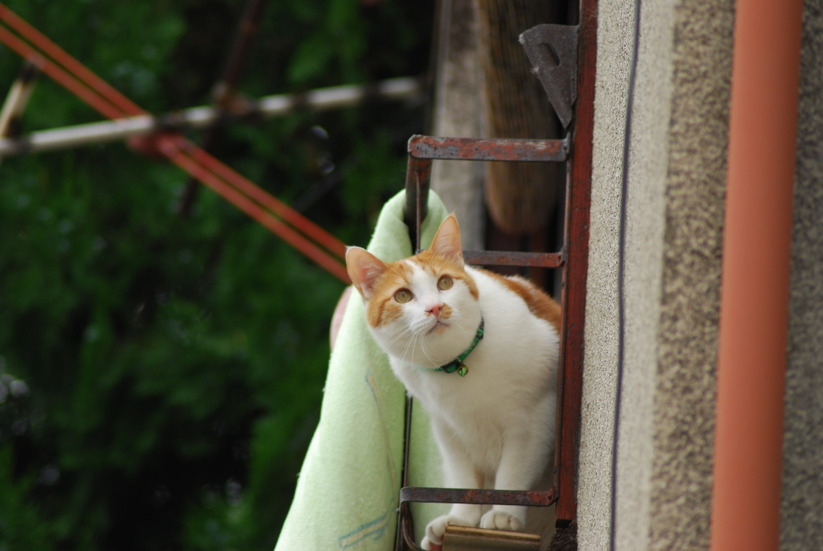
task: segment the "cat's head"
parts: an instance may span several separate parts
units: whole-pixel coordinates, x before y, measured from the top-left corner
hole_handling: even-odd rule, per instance
[[[346,254],[347,269],[354,285],[364,299],[367,322],[378,343],[390,355],[421,365],[433,367],[449,362],[462,352],[475,333],[480,320],[477,285],[465,269],[459,227],[455,215],[449,215],[440,226],[429,249],[409,258],[387,264],[360,247],[350,247]]]

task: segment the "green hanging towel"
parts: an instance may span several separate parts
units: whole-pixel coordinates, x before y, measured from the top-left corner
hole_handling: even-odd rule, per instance
[[[353,293],[348,303],[330,360],[319,423],[308,450],[300,473],[293,502],[274,551],[326,551],[347,549],[359,551],[387,551],[393,549],[403,452],[405,393],[403,386],[393,375],[386,356],[373,341],[365,323],[362,301],[357,293]],[[386,203],[380,215],[368,250],[384,261],[394,261],[412,255],[412,247],[404,218],[405,192],[400,192]],[[411,479],[414,485],[439,485],[438,453],[422,408],[417,407],[414,416],[414,450],[412,474],[419,473],[425,478]],[[428,215],[423,224],[421,243],[428,244],[447,213],[446,208],[434,192],[429,192]],[[415,523],[422,529],[428,520],[422,518]]]

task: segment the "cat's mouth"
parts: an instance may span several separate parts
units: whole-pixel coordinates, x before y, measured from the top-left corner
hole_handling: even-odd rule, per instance
[[[427,332],[427,334],[440,334],[450,326],[446,323],[439,319],[438,319],[434,325]]]

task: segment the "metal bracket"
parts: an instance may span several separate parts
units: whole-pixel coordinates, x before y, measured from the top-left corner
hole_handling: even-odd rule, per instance
[[[577,85],[577,58],[578,26],[542,24],[523,32],[519,39],[549,100],[564,128],[568,128],[573,116],[573,107],[576,99]]]

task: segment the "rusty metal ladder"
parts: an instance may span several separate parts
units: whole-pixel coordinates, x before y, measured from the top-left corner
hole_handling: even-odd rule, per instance
[[[588,251],[597,0],[581,0],[580,24],[576,26],[541,25],[523,33],[521,40],[552,105],[568,134],[562,140],[447,138],[416,135],[409,140],[406,180],[406,219],[416,250],[420,249],[420,228],[425,216],[433,160],[559,162],[566,163],[566,188],[562,248],[556,252],[465,251],[464,256],[469,264],[550,268],[559,269],[561,274],[560,301],[563,313],[561,337],[561,366],[558,383],[559,405],[553,488],[543,491],[477,490],[408,487],[408,471],[412,402],[407,407],[403,486],[400,491],[397,550],[416,551],[410,505],[414,502],[497,504],[547,507],[556,504],[557,530],[573,530],[577,514],[576,483],[582,383],[583,333]],[[449,527],[443,549],[545,549],[548,544],[528,535],[507,535],[499,532]]]

